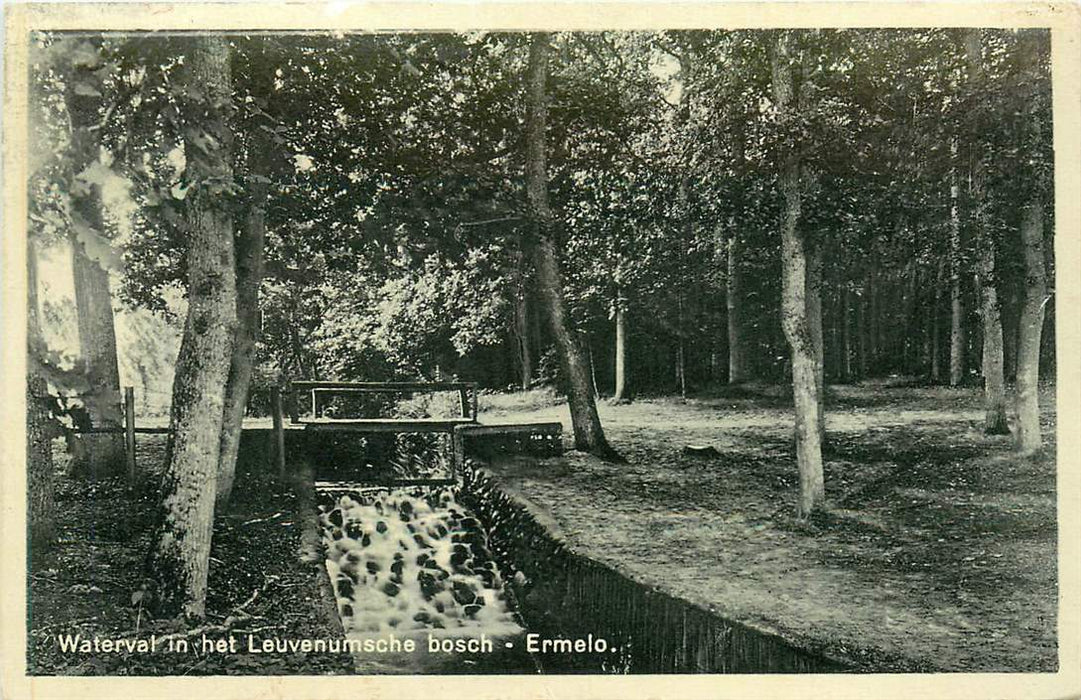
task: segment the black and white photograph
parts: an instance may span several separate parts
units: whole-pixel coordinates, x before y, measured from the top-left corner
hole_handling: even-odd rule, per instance
[[[141,6],[145,23],[114,22],[123,6],[102,6],[97,24],[7,22],[5,137],[6,225],[5,300],[5,357],[20,357],[8,393],[6,522],[25,527],[25,558],[5,555],[5,591],[22,601],[4,635],[27,689],[50,678],[205,677],[429,678],[427,689],[387,697],[457,697],[453,678],[482,677],[490,697],[561,697],[586,690],[530,691],[533,676],[591,677],[598,698],[617,676],[651,676],[651,697],[699,697],[664,680],[696,676],[701,697],[718,697],[724,676],[952,676],[1037,674],[1066,696],[1080,692],[1076,664],[1076,570],[1076,531],[1077,482],[1057,417],[1077,408],[1077,291],[1055,293],[1077,256],[1076,202],[1063,202],[1062,176],[1077,184],[1076,136],[1063,149],[1060,97],[1076,98],[1077,67],[1052,60],[1065,41],[1076,60],[1077,25],[969,12],[963,22],[819,26],[778,20],[562,27],[557,4],[543,24],[476,23],[330,22],[321,3],[298,25],[269,26],[260,4],[241,5],[250,22],[154,23],[164,4]]]

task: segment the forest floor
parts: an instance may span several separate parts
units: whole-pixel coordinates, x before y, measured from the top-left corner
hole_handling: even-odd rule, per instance
[[[1057,670],[1057,545],[1054,388],[1041,395],[1046,450],[1034,457],[1021,459],[1011,452],[1010,437],[983,435],[980,392],[973,388],[903,387],[883,385],[830,387],[825,464],[828,511],[806,523],[793,518],[799,481],[793,455],[791,401],[776,387],[734,388],[706,398],[646,399],[618,406],[602,402],[599,411],[609,440],[630,463],[610,464],[574,450],[555,458],[503,458],[490,466],[503,485],[554,526],[576,551],[612,566],[628,576],[758,628],[773,631],[810,650],[824,653],[868,671],[1036,672]],[[566,404],[553,405],[550,393],[481,397],[482,423],[559,420],[570,431]],[[711,445],[720,453],[711,459],[681,454],[685,445]]]
[[[275,637],[294,639],[341,638],[342,632],[334,609],[321,604],[320,580],[314,569],[323,563],[303,561],[300,555],[305,518],[314,518],[314,504],[304,504],[291,488],[239,473],[230,508],[216,518],[210,565],[205,625],[186,628],[177,620],[152,620],[140,605],[144,558],[152,542],[152,524],[165,442],[163,436],[139,436],[137,460],[144,478],[132,492],[119,477],[90,482],[75,480],[65,475],[69,458],[60,439],[53,444],[58,476],[56,500],[59,542],[49,557],[31,566],[28,594],[31,598],[27,663],[29,675],[307,675],[352,673],[352,660],[346,653],[245,654],[248,632],[258,641]],[[83,653],[62,650],[60,635],[79,635],[83,639],[145,639],[179,634],[189,641],[189,653],[168,652],[163,641],[153,653]],[[213,641],[235,637],[239,653],[202,652],[202,636]]]

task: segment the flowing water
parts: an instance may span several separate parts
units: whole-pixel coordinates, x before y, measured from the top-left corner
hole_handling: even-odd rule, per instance
[[[508,600],[508,594],[480,523],[456,499],[455,488],[364,488],[341,495],[323,495],[320,514],[326,551],[326,564],[347,638],[369,645],[355,654],[359,673],[536,673],[536,661],[525,651],[524,628]],[[410,652],[403,644],[410,639],[416,647]]]

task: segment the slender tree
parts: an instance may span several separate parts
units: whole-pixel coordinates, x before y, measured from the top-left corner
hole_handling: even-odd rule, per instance
[[[530,388],[534,374],[533,341],[528,271],[525,269],[526,261],[522,251],[524,241],[522,236],[518,236],[516,252],[514,258],[514,328],[513,332],[517,353],[520,385],[523,392]]]
[[[268,179],[261,164],[269,146],[258,138],[249,155],[249,168],[246,174],[249,199],[246,221],[235,237],[236,279],[236,312],[237,320],[226,390],[221,439],[221,452],[218,466],[216,502],[219,509],[230,500],[234,481],[244,415],[246,411],[259,327],[259,290],[264,270],[263,256]]]
[[[546,158],[546,140],[547,108],[546,81],[550,37],[547,33],[539,32],[532,35],[529,53],[527,89],[528,112],[526,130],[526,165],[527,195],[533,222],[534,239],[531,243],[538,288],[545,305],[550,328],[567,384],[568,398],[576,448],[607,458],[613,458],[616,454],[607,441],[598,415],[590,378],[590,372],[572,328],[563,293],[558,251],[556,247],[553,214],[549,203]]]
[[[1026,103],[1022,114],[1025,122],[1021,131],[1022,151],[1034,165],[1026,201],[1023,206],[1019,231],[1024,261],[1024,285],[1018,337],[1016,380],[1016,399],[1017,421],[1015,440],[1017,449],[1023,453],[1032,453],[1042,447],[1038,390],[1040,369],[1041,338],[1048,295],[1044,243],[1044,200],[1049,190],[1050,164],[1044,139],[1045,129],[1039,96],[1046,94],[1038,89],[1047,85],[1046,71],[1042,68],[1045,48],[1036,30],[1021,34],[1020,47],[1023,79],[1034,94]]]
[[[626,367],[628,358],[626,321],[627,311],[627,301],[622,286],[617,289],[616,300],[614,305],[615,329],[615,385],[613,399],[617,401],[626,401],[629,397]]]
[[[965,369],[965,360],[966,338],[961,280],[961,270],[963,262],[960,213],[960,190],[955,166],[951,166],[950,173],[949,247],[950,275],[951,328],[950,333],[950,365],[949,380],[950,386],[959,386],[963,381]],[[955,138],[951,143],[951,160],[956,160],[958,146]]]
[[[983,336],[982,351],[982,368],[985,408],[984,432],[990,434],[1009,434],[1009,428],[1006,413],[1002,324],[996,285],[997,277],[995,267],[997,243],[987,215],[988,205],[984,182],[987,162],[983,119],[971,119],[975,128],[970,136],[971,159],[970,174],[976,254],[976,285],[979,292]],[[972,29],[965,32],[965,51],[969,72],[970,94],[980,96],[983,79],[983,55],[980,29]],[[974,110],[977,115],[986,107]]]
[[[188,311],[175,373],[166,471],[162,483],[163,496],[161,517],[149,563],[149,573],[157,585],[157,607],[160,614],[201,618],[204,614],[208,569],[225,400],[236,324],[237,302],[232,213],[223,201],[233,189],[233,177],[230,154],[232,138],[228,126],[232,95],[228,43],[222,36],[205,35],[194,38],[185,64],[182,106],[186,171],[191,185],[185,197],[185,222],[188,234]]]
[[[823,505],[825,494],[820,433],[816,349],[808,316],[807,243],[800,229],[801,205],[801,166],[798,139],[792,139],[784,148],[781,158],[779,180],[785,206],[781,223],[782,291],[782,326],[790,349],[795,407],[795,429],[797,461],[800,477],[800,492],[797,512],[800,517],[806,517]],[[792,55],[791,36],[788,31],[776,31],[771,48],[772,91],[779,118],[783,124],[790,124],[799,117],[794,91],[794,72],[801,69],[802,61]]]
[[[29,558],[37,561],[52,548],[56,538],[55,506],[53,477],[54,465],[48,427],[49,415],[44,403],[47,388],[45,378],[40,375],[36,366],[45,349],[39,320],[37,284],[36,245],[31,239],[27,247],[28,335],[28,367],[26,391],[27,411],[27,477]]]
[[[742,286],[741,251],[742,244],[738,233],[734,231],[728,240],[726,255],[726,271],[725,288],[728,359],[728,385],[742,384],[747,378],[746,362],[744,354],[744,334],[741,296],[743,292]]]

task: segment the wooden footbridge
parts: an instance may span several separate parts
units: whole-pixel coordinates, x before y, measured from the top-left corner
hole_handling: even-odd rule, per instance
[[[449,484],[455,482],[459,468],[467,455],[486,456],[506,452],[546,455],[562,452],[562,426],[559,422],[516,424],[481,424],[478,420],[478,386],[472,382],[372,382],[292,381],[281,387],[270,387],[270,449],[262,454],[271,458],[279,476],[286,477],[288,458],[287,449],[286,433],[302,430],[309,438],[298,442],[317,445],[321,435],[329,441],[348,435],[383,436],[392,440],[403,434],[446,434],[450,446],[447,462],[449,475],[444,477],[415,479],[381,478],[371,484],[382,486]],[[386,393],[411,395],[453,391],[457,396],[457,416],[445,418],[338,417],[327,414],[327,397]],[[124,434],[129,480],[134,482],[136,474],[135,455],[135,434],[168,434],[171,428],[161,425],[136,425],[134,388],[124,387],[124,426],[83,426],[70,431],[79,434]],[[245,419],[244,433],[267,433],[266,419]]]
[[[284,434],[286,429],[302,429],[312,435],[340,436],[345,435],[373,436],[378,435],[427,434],[446,435],[449,446],[449,476],[411,479],[385,478],[372,481],[371,485],[385,486],[450,484],[455,482],[458,470],[468,453],[485,454],[510,451],[543,454],[559,453],[562,449],[562,426],[559,422],[545,423],[483,425],[478,422],[478,388],[475,382],[371,382],[295,381],[286,385],[289,425],[285,425],[281,393],[277,391],[272,392],[272,413],[279,470],[284,472],[287,461]],[[387,393],[412,395],[437,392],[453,392],[457,394],[457,407],[459,415],[447,418],[376,418],[327,416],[324,409],[327,397]],[[303,417],[299,411],[302,403],[310,405],[310,413]],[[334,489],[334,484],[324,483],[321,487]]]

